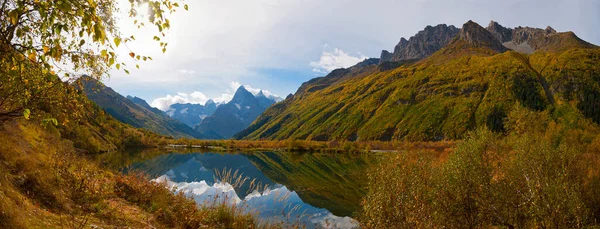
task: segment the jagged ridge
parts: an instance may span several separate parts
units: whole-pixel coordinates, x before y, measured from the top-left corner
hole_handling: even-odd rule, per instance
[[[387,50],[383,50],[380,59],[381,59],[380,63],[387,62],[385,61],[395,62],[414,59],[422,59],[436,52],[449,43],[459,33],[459,29],[451,25],[449,27],[445,24],[441,24],[434,27],[428,26],[423,30],[418,32],[418,33],[407,40],[403,36],[400,41],[396,46],[393,53],[388,52]]]

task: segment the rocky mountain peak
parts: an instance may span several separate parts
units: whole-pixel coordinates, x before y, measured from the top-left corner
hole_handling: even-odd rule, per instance
[[[532,53],[539,49],[542,49],[549,46],[548,40],[547,38],[557,33],[558,32],[548,25],[545,29],[527,27],[506,28],[492,20],[486,29],[488,31],[506,47],[515,51],[525,53]]]
[[[210,99],[206,101],[204,106],[207,107],[212,106],[216,106],[216,103],[211,99]]]
[[[244,86],[240,86],[237,90],[232,99],[233,102],[238,103],[242,103],[250,99],[254,99],[255,98],[254,95],[247,90],[246,90]]]
[[[266,97],[261,89],[258,94],[257,93],[256,97]]]
[[[403,36],[397,45],[396,45],[393,54],[383,49],[379,63],[388,62],[396,62],[404,60],[421,59],[429,56],[451,42],[454,37],[458,34],[459,30],[452,25],[448,26],[445,24],[440,24],[436,26],[428,26],[407,40]]]
[[[487,30],[471,20],[464,24],[458,36],[459,40],[465,41],[470,44],[476,46],[480,46],[486,47],[498,52],[503,52],[507,50],[495,36]]]
[[[399,47],[406,47],[408,44],[408,40],[407,40],[403,37],[402,36],[398,44]]]
[[[240,85],[231,101],[216,108],[216,111],[210,116],[205,118],[194,128],[199,132],[216,139],[229,138],[235,134],[248,126],[266,109],[276,102],[275,97],[271,95],[267,96],[261,89],[258,94],[254,95],[242,86]]]
[[[492,20],[486,29],[488,31],[497,39],[501,42],[503,43],[511,40],[512,38],[512,29],[504,27],[497,22],[496,22]]]
[[[392,57],[393,57],[393,53],[390,53],[390,52],[386,50],[382,50],[382,52],[380,56],[380,63],[387,61],[391,61]]]
[[[549,26],[547,26],[545,30],[546,33],[549,34],[557,33],[557,31],[551,27]]]

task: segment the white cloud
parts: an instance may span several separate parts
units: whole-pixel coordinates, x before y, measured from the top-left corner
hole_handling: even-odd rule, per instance
[[[222,94],[218,97],[213,98],[213,101],[217,103],[225,103],[229,101],[233,98],[233,94],[228,93],[224,93]]]
[[[194,75],[196,72],[193,70],[184,69],[180,69],[179,72],[180,74],[189,75]]]
[[[174,96],[168,95],[164,97],[158,98],[152,101],[151,106],[152,106],[164,111],[168,110],[171,104],[182,103],[205,104],[209,99],[203,92],[195,91],[190,94],[183,93],[179,92]]]
[[[319,61],[314,62],[310,62],[309,66],[313,67],[313,72],[322,73],[327,73],[339,68],[346,68],[352,66],[361,61],[369,57],[367,57],[358,53],[359,56],[352,56],[340,49],[335,48],[333,52],[324,51],[321,56]]]
[[[233,91],[236,91],[241,85],[242,84],[236,81],[233,81],[229,83],[230,87]]]
[[[162,42],[168,42],[167,52],[163,54],[157,42],[152,40],[154,27],[148,26],[138,31],[127,18],[127,12],[123,13],[119,26],[124,35],[135,35],[136,41],[126,44],[119,53],[123,61],[132,60],[128,57],[129,49],[139,54],[152,56],[154,60],[140,63],[141,70],[131,69],[131,76],[114,69],[109,85],[121,93],[154,98],[178,91],[201,91],[211,97],[217,97],[233,81],[244,82],[255,86],[268,87],[272,92],[282,95],[294,92],[301,83],[311,78],[311,70],[328,71],[321,67],[333,68],[342,66],[324,65],[319,58],[324,50],[336,55],[332,48],[336,47],[353,57],[362,57],[358,52],[370,57],[378,57],[382,49],[392,50],[402,36],[408,38],[426,26],[444,23],[459,26],[471,19],[485,26],[492,19],[506,26],[513,27],[521,25],[545,28],[548,24],[559,31],[572,30],[583,39],[600,45],[600,33],[596,28],[600,27],[599,0],[532,0],[528,1],[518,0],[495,1],[489,0],[457,0],[453,1],[423,0],[414,1],[394,0],[361,1],[357,0],[258,0],[254,1],[240,0],[217,1],[211,0],[188,1],[189,11],[179,11],[170,17],[171,28]],[[301,72],[305,75],[293,75],[293,80],[289,75],[277,73],[272,74],[256,70],[275,69]],[[182,74],[179,70],[194,70],[196,74]],[[126,9],[129,4],[129,0],[119,0]],[[317,67],[307,65],[312,61],[316,62]],[[128,66],[135,66],[128,62]]]

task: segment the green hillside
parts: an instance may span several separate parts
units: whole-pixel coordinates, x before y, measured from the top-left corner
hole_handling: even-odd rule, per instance
[[[551,34],[542,38],[537,50],[532,54],[524,54],[506,49],[483,28],[472,22],[468,22],[452,42],[431,56],[415,63],[394,63],[400,67],[393,68],[389,62],[380,65],[368,60],[348,69],[335,70],[327,76],[304,83],[294,96],[267,109],[249,128],[235,136],[240,139],[300,139],[323,140],[427,140],[462,139],[468,131],[484,126],[496,132],[504,132],[505,117],[512,111],[520,107],[535,111],[554,111],[557,104],[564,104],[575,108],[572,112],[578,112],[600,124],[600,49],[578,38],[572,32]]]

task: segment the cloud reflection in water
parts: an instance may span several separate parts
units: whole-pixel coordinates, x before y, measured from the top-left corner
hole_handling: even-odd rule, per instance
[[[334,215],[326,209],[317,208],[303,202],[296,192],[288,190],[285,186],[278,184],[266,189],[262,192],[254,191],[241,199],[236,192],[233,186],[228,183],[216,182],[210,185],[204,180],[197,182],[173,182],[170,177],[174,176],[171,170],[164,175],[152,180],[152,181],[166,184],[169,188],[173,189],[177,193],[182,193],[189,197],[194,199],[199,205],[214,203],[222,203],[235,204],[250,212],[256,213],[260,220],[270,223],[278,223],[283,222],[293,224],[299,223],[309,228],[356,228],[358,225],[356,221],[349,217],[339,217]]]

